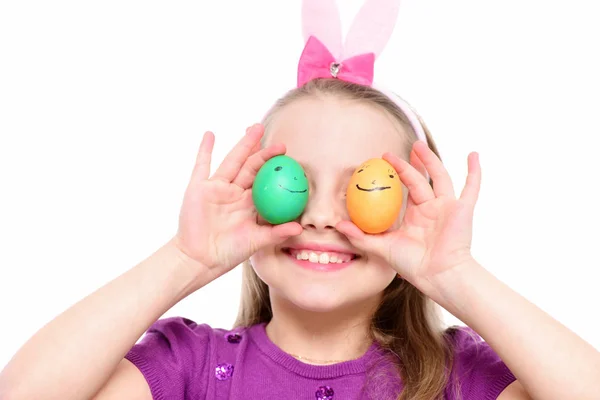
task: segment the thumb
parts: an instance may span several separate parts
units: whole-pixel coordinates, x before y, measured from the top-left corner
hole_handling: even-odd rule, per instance
[[[284,224],[274,225],[262,225],[258,227],[258,232],[252,235],[253,252],[257,251],[263,247],[278,244],[293,236],[299,235],[303,230],[302,226],[297,222],[289,222]]]
[[[335,227],[338,231],[346,236],[354,247],[362,251],[376,255],[388,260],[389,246],[386,233],[378,234],[369,234],[365,233],[353,223],[350,221],[340,221]]]

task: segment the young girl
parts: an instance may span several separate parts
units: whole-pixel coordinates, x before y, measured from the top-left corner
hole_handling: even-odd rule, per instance
[[[68,309],[29,340],[0,374],[1,400],[44,399],[307,399],[328,400],[371,399],[596,399],[600,397],[600,356],[594,348],[492,276],[473,257],[470,250],[472,218],[480,186],[480,168],[475,152],[468,157],[468,176],[463,190],[457,195],[427,130],[403,102],[363,81],[369,69],[351,68],[353,62],[326,64],[328,77],[316,63],[320,43],[311,35],[300,63],[298,87],[279,100],[260,124],[252,125],[214,173],[209,176],[214,137],[209,131],[204,136],[182,206],[177,234],[147,259]],[[365,234],[349,220],[344,197],[350,176],[366,159],[382,157],[392,165],[405,188],[402,211],[395,226],[383,234]],[[308,177],[310,197],[303,213],[296,221],[273,226],[258,217],[252,201],[252,186],[258,170],[269,158],[285,153],[301,163]],[[244,288],[239,315],[233,330],[220,329],[183,318],[158,319],[177,302],[243,263]],[[440,305],[471,327],[443,328],[438,313]],[[312,51],[312,64],[303,58]]]

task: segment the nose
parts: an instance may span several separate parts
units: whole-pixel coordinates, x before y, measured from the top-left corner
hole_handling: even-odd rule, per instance
[[[310,194],[308,202],[302,215],[299,222],[305,230],[324,231],[335,230],[335,225],[342,220],[345,209],[345,203],[338,198],[335,193],[322,190],[314,191]]]

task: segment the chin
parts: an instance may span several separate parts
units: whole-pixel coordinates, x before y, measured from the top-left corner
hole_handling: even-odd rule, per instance
[[[334,285],[317,281],[315,282],[298,282],[289,284],[285,283],[275,286],[271,286],[272,294],[284,299],[301,309],[307,311],[321,313],[326,313],[354,306],[362,303],[370,297],[377,295],[377,291],[369,296],[364,293],[360,294],[354,291],[344,288],[343,285]]]
[[[252,264],[257,275],[269,286],[271,295],[283,299],[304,311],[324,313],[344,309],[360,307],[368,303],[379,302],[382,293],[395,277],[395,272],[385,263],[370,259],[365,255],[329,249],[315,250],[319,256],[317,260],[315,254],[294,247],[280,247],[261,251],[253,256]]]
[[[334,291],[327,287],[320,287],[320,285],[312,285],[304,291],[302,286],[299,285],[279,291],[275,290],[279,295],[302,310],[317,313],[327,313],[345,310],[350,310],[363,307],[367,304],[378,303],[381,295],[381,291],[363,292],[339,290]]]

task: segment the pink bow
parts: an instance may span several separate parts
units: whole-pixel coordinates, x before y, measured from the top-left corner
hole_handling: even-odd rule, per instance
[[[300,58],[298,67],[297,86],[300,87],[311,80],[319,78],[337,78],[346,81],[367,86],[371,86],[373,81],[375,55],[372,53],[360,54],[349,58],[340,62],[337,61],[324,44],[319,41],[316,37],[310,36],[306,43]]]

